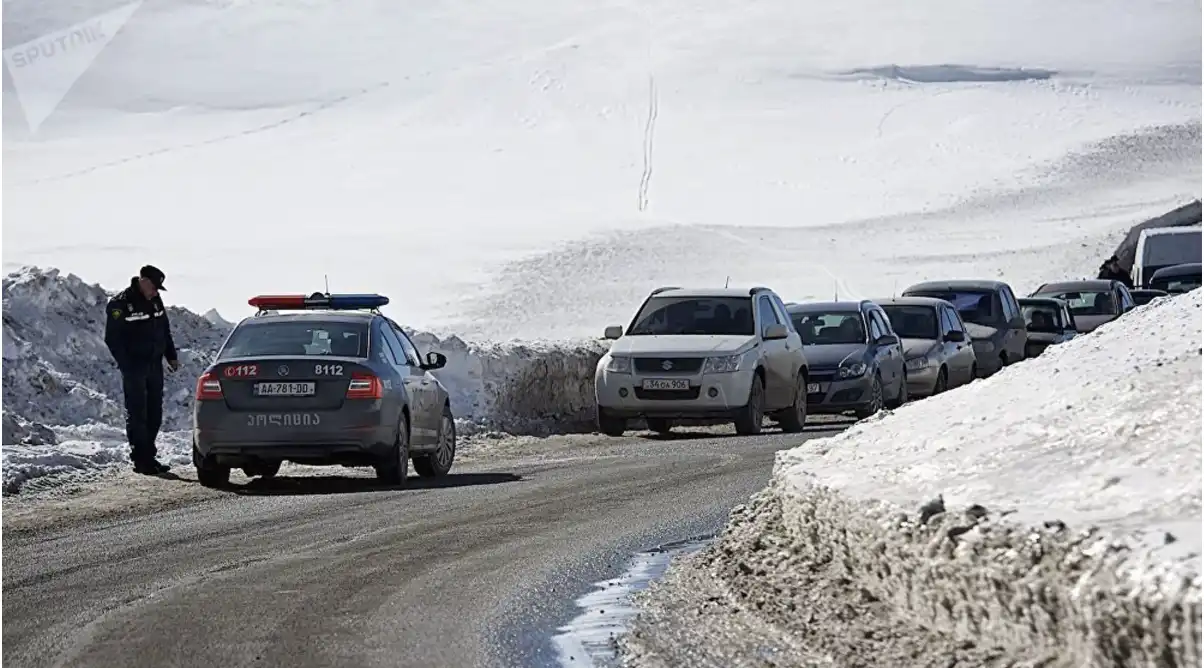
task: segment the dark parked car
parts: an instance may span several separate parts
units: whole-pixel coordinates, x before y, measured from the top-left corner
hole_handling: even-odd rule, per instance
[[[836,414],[853,412],[860,418],[868,417],[885,407],[896,407],[907,401],[908,395],[904,358],[900,340],[893,330],[885,313],[874,303],[864,300],[857,302],[828,302],[793,304],[787,305],[787,312],[802,341],[809,366],[808,389],[808,410],[814,413]]]
[[[1029,296],[1059,299],[1066,302],[1075,321],[1077,332],[1088,333],[1105,323],[1115,319],[1136,307],[1127,287],[1118,280],[1102,279],[1087,279],[1043,284]]]
[[[1057,299],[1028,297],[1018,299],[1026,324],[1028,339],[1026,346],[1026,357],[1036,357],[1049,346],[1067,341],[1078,335],[1073,315],[1070,311],[1066,302]]]
[[[1136,306],[1145,305],[1157,298],[1167,296],[1169,293],[1163,290],[1149,288],[1131,289],[1130,294]]]
[[[1148,287],[1164,291],[1170,294],[1175,294],[1189,292],[1201,286],[1201,263],[1185,263],[1159,269],[1152,274],[1149,281]]]
[[[215,360],[197,381],[193,417],[193,458],[201,484],[209,487],[227,485],[232,468],[242,468],[247,476],[275,477],[283,461],[312,465],[372,466],[385,484],[404,485],[410,462],[421,477],[442,477],[449,472],[455,456],[455,426],[447,389],[429,372],[443,367],[447,357],[434,351],[422,357],[402,328],[377,310],[389,300],[382,295],[314,295],[265,295],[249,300],[260,311],[237,324],[219,350]]]
[[[1025,322],[1013,291],[1007,283],[993,280],[947,280],[919,283],[904,290],[902,296],[939,298],[953,305],[965,323],[972,340],[977,363],[977,372],[980,377],[989,377],[1007,365],[1024,359],[1027,337]]]

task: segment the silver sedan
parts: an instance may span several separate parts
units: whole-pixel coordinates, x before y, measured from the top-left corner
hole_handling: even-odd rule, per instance
[[[909,396],[924,397],[940,393],[972,382],[977,375],[977,360],[967,328],[954,307],[944,300],[924,297],[901,297],[875,301],[887,315],[895,332],[901,337],[904,352]]]

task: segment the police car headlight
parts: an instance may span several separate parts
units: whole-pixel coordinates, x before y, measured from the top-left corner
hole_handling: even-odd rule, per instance
[[[611,356],[607,362],[606,369],[607,373],[615,373],[630,374],[632,371],[632,358],[621,356]]]

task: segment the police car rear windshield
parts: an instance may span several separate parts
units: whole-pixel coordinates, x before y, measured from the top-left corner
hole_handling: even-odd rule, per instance
[[[325,322],[319,321],[263,322],[244,323],[234,331],[219,355],[218,359],[242,357],[269,356],[320,357],[329,356],[367,358],[369,331],[367,322]]]

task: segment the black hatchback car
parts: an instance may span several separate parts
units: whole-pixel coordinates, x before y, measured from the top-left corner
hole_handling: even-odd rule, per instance
[[[274,477],[284,461],[313,465],[372,466],[385,484],[404,485],[411,459],[420,477],[444,476],[451,468],[455,453],[455,426],[447,390],[430,372],[447,364],[444,355],[431,351],[424,360],[402,328],[377,310],[389,301],[381,295],[299,295],[263,296],[249,300],[260,311],[236,325],[221,347],[214,362],[198,380],[193,413],[193,457],[200,483],[207,486],[227,485],[232,468],[241,468],[247,476]]]

